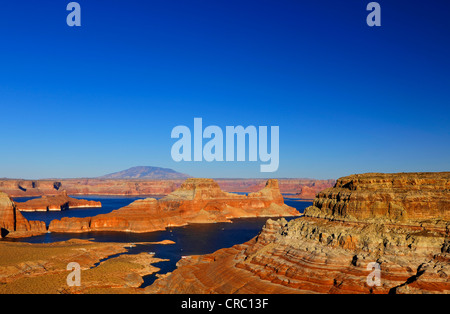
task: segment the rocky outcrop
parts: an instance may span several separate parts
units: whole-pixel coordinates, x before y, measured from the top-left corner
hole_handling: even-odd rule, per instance
[[[29,221],[25,219],[9,196],[7,194],[0,192],[0,238],[8,236],[9,237],[25,237],[39,234],[47,232],[45,223],[40,221]]]
[[[64,191],[58,195],[52,196],[43,196],[40,198],[34,199],[24,202],[16,202],[16,206],[19,210],[24,212],[45,211],[59,211],[71,209],[82,208],[98,208],[102,206],[100,201],[91,201],[80,199],[76,199],[68,196],[66,191]]]
[[[66,190],[69,195],[117,195],[148,196],[153,195],[164,196],[174,191],[181,186],[184,180],[173,180],[123,179],[75,179],[53,180],[24,180],[4,179],[0,181],[0,190],[8,194],[12,197],[31,197],[47,195],[58,195],[62,190]],[[279,187],[281,192],[291,194],[298,198],[312,199],[317,192],[333,186],[335,182],[334,180],[294,179],[279,179]],[[260,179],[217,179],[216,181],[223,191],[234,192],[256,192],[264,188],[266,180]]]
[[[244,195],[235,194],[222,191],[217,183],[211,179],[191,179],[186,180],[179,189],[159,200],[150,198],[136,201],[125,207],[110,213],[87,218],[64,218],[60,220],[55,220],[50,223],[49,231],[54,232],[116,231],[139,232],[149,232],[163,230],[169,227],[180,226],[192,223],[229,222],[232,218],[253,217],[270,217],[293,216],[300,215],[296,209],[285,205],[276,180],[269,180],[266,185],[261,191]]]
[[[178,267],[173,273],[158,280],[146,291],[150,293],[450,293],[450,220],[449,191],[450,177],[448,173],[365,174],[351,176],[339,179],[334,187],[319,193],[312,206],[306,209],[304,216],[289,222],[283,219],[277,221],[269,220],[259,235],[247,243],[220,250],[212,254],[185,258],[178,262]],[[379,282],[372,279],[379,274]]]

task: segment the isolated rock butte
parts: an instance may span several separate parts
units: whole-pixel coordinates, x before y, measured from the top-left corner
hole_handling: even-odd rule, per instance
[[[181,226],[193,223],[229,222],[232,218],[255,217],[266,217],[298,216],[299,212],[295,208],[285,205],[276,180],[268,180],[265,187],[261,191],[244,195],[223,192],[215,181],[211,179],[198,179],[190,178],[185,181],[179,189],[159,200],[150,198],[138,200],[127,206],[109,213],[86,218],[64,218],[60,220],[55,220],[50,223],[49,231],[54,232],[118,231],[137,232],[148,232],[164,230],[168,227]]]
[[[288,222],[284,219],[274,221],[269,219],[260,234],[249,242],[202,256],[193,256],[180,260],[174,272],[158,280],[146,290],[150,293],[450,293],[450,250],[449,195],[450,173],[361,174],[338,179],[335,187],[318,194],[313,206],[306,209],[304,216]],[[368,276],[373,270],[369,265],[374,262],[380,264],[380,286],[369,285]]]
[[[0,238],[8,236],[9,237],[23,237],[35,235],[47,232],[45,223],[41,221],[29,221],[25,218],[23,216],[17,208],[15,204],[7,194],[0,192]]]
[[[84,208],[97,208],[102,206],[100,201],[91,201],[80,199],[76,199],[68,196],[66,191],[63,191],[61,194],[53,196],[43,196],[39,198],[20,203],[21,202],[16,202],[16,206],[19,210],[24,212],[45,211],[60,211],[69,209]]]

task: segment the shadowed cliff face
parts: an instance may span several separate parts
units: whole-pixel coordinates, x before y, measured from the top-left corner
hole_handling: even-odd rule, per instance
[[[46,228],[45,223],[40,221],[29,221],[23,217],[23,216],[20,212],[16,207],[14,203],[7,194],[0,192],[0,224],[1,232],[0,237],[10,237],[29,236],[47,232]]]
[[[118,231],[137,232],[149,232],[163,230],[168,227],[180,226],[192,223],[202,223],[227,222],[234,218],[271,216],[269,217],[294,216],[300,215],[297,210],[289,206],[285,205],[276,180],[269,180],[264,188],[260,192],[251,193],[247,196],[223,192],[215,181],[211,179],[187,179],[177,190],[160,200],[152,199],[138,200],[125,207],[107,214],[84,218],[64,218],[60,220],[55,220],[50,223],[49,231],[56,232]]]
[[[409,174],[368,174],[351,176],[338,180],[335,187],[318,194],[312,206],[305,211],[305,215],[288,223],[283,219],[277,221],[269,220],[259,235],[247,243],[220,250],[212,254],[187,258],[180,261],[176,270],[165,278],[158,280],[146,291],[152,293],[428,293],[450,293],[449,192],[450,173],[413,173]],[[378,263],[381,269],[379,286],[369,285],[368,277],[372,272],[371,263]]]

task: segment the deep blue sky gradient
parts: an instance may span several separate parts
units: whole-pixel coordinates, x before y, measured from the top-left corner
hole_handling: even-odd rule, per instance
[[[2,1],[0,8],[0,103],[1,124],[0,177],[26,178],[71,177],[93,177],[139,165],[163,166],[199,177],[297,177],[332,178],[363,172],[448,171],[450,166],[450,1],[378,1],[382,9],[382,27],[368,28],[366,5],[371,1],[351,0],[254,0],[177,0],[121,1],[79,0],[82,10],[82,27],[69,28],[66,24],[66,0]],[[259,163],[173,162],[170,155],[172,128],[179,125],[193,126],[193,117],[203,117],[203,125],[256,125],[280,125],[280,166],[277,172],[270,174],[259,173]]]

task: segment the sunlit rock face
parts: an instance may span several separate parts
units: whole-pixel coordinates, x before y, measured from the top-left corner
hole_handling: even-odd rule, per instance
[[[60,194],[52,196],[44,196],[24,202],[16,202],[16,206],[20,211],[24,212],[47,211],[60,211],[69,209],[84,208],[96,208],[101,207],[101,202],[95,201],[91,201],[80,199],[76,199],[68,196],[66,191],[62,191]]]

